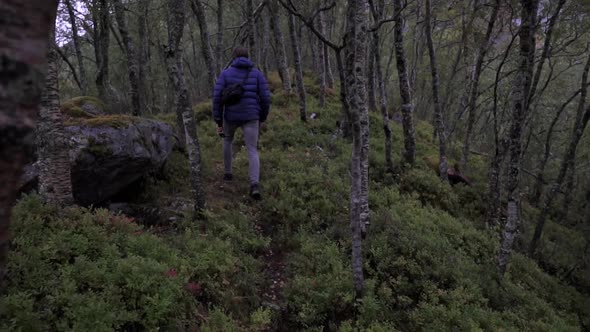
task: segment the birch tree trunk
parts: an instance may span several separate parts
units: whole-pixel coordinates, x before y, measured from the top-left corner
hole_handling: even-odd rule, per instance
[[[288,19],[290,35],[294,57],[295,77],[297,89],[299,97],[300,115],[301,121],[305,122],[307,121],[306,108],[306,93],[303,80],[303,72],[301,60],[300,42],[298,38],[297,33],[295,21],[295,17],[290,13]]]
[[[200,31],[201,43],[201,49],[202,53],[207,69],[208,84],[209,88],[208,96],[211,96],[213,88],[216,82],[216,77],[215,62],[213,58],[213,51],[211,45],[211,40],[208,27],[205,13],[205,9],[201,0],[191,0],[191,8],[197,20],[199,27]],[[219,58],[218,61],[222,61]]]
[[[401,107],[404,136],[404,162],[412,166],[415,161],[416,148],[415,137],[415,131],[413,121],[413,116],[414,106],[412,102],[406,58],[404,49],[403,22],[402,9],[403,9],[401,0],[394,0],[394,12],[395,22],[394,37],[395,53],[398,72],[401,99],[403,103]]]
[[[147,111],[145,113],[151,113],[151,106],[148,100],[148,91],[146,83],[149,76],[148,64],[149,66],[149,43],[147,23],[149,11],[150,0],[140,0],[138,4],[140,13],[137,17],[138,31],[138,50],[137,54],[138,60],[138,90],[140,109]]]
[[[67,139],[64,129],[63,118],[60,108],[58,73],[58,56],[55,46],[54,33],[50,33],[50,44],[47,59],[47,70],[44,88],[41,95],[41,101],[39,111],[39,120],[36,132],[37,149],[39,165],[39,192],[46,202],[63,206],[73,203],[72,187]]]
[[[380,35],[378,30],[374,30],[371,42],[371,47],[374,51],[375,69],[376,79],[378,87],[380,99],[379,100],[379,106],[383,121],[384,141],[385,153],[386,171],[390,173],[394,173],[394,166],[392,154],[392,132],[390,124],[390,117],[387,108],[387,99],[386,88],[383,75],[383,70],[381,62]],[[378,0],[376,7],[371,0],[370,2],[371,10],[375,22],[382,20],[385,9],[385,0]]]
[[[110,86],[109,73],[109,55],[108,53],[110,42],[109,17],[108,0],[98,0],[98,7],[97,9],[98,13],[97,20],[94,21],[96,31],[95,40],[96,38],[95,47],[97,66],[96,83],[100,99],[107,103],[111,101],[112,94],[112,90]]]
[[[205,197],[202,189],[201,180],[200,147],[196,129],[196,125],[192,119],[192,110],[190,102],[191,100],[183,71],[182,58],[182,51],[180,47],[180,43],[183,33],[185,18],[186,0],[168,0],[168,27],[169,43],[165,51],[169,78],[172,83],[175,93],[175,105],[177,117],[180,121],[179,131],[185,139],[186,147],[189,155],[191,184],[194,197],[195,216],[200,218],[200,213],[204,209],[205,201]]]
[[[193,197],[193,221],[199,219],[203,219],[203,214],[205,206],[205,195],[203,191],[203,187],[201,177],[202,172],[201,169],[201,153],[196,131],[196,124],[193,119],[192,112],[190,111],[186,111],[182,113],[184,128],[185,132],[184,133],[188,154],[190,173],[191,192]]]
[[[441,181],[448,182],[448,169],[446,151],[446,133],[443,116],[443,112],[439,98],[439,77],[435,52],[432,35],[431,16],[432,8],[430,0],[425,0],[425,30],[430,61],[432,80],[432,88],[434,108],[435,127],[439,141],[439,169]]]
[[[368,222],[368,182],[366,178],[368,174],[368,141],[369,131],[366,83],[366,68],[368,40],[368,17],[369,9],[367,0],[348,0],[346,44],[346,73],[347,99],[350,106],[350,112],[353,131],[353,149],[351,161],[351,173],[352,177],[351,200],[352,260],[354,285],[356,298],[362,298],[364,287],[362,245],[362,234],[365,223]]]
[[[139,90],[139,72],[138,55],[137,57],[135,46],[129,32],[125,13],[125,9],[121,1],[122,0],[112,0],[115,8],[115,16],[120,33],[123,40],[127,61],[127,67],[131,93],[132,114],[135,116],[141,116],[144,112],[144,105],[141,105],[141,100]]]
[[[326,98],[327,78],[326,71],[327,71],[325,58],[326,54],[326,49],[323,42],[317,38],[317,48],[318,56],[317,60],[319,69],[319,84],[320,88],[319,101],[319,106],[324,109],[326,105]],[[318,28],[320,32],[325,31],[324,13],[320,11],[319,16],[318,24]]]
[[[224,4],[224,0],[217,0],[217,40],[215,54],[217,71],[215,72],[217,77],[223,70],[224,65],[223,60],[223,50],[224,28],[224,22],[223,18],[224,18],[223,12]]]
[[[561,188],[568,172],[568,170],[573,173],[577,147],[581,139],[590,118],[590,106],[584,111],[587,95],[587,88],[588,76],[590,69],[590,55],[583,71],[581,88],[582,89],[576,115],[576,117],[569,145],[563,158],[557,178],[549,190],[542,206],[541,212],[539,215],[532,240],[529,249],[529,255],[533,256],[536,250],[543,231],[547,216],[553,202]]]
[[[284,91],[287,93],[291,93],[291,83],[285,48],[285,44],[284,39],[282,32],[280,28],[280,15],[278,6],[276,0],[269,0],[268,4],[270,13],[270,20],[276,45],[276,56],[278,61],[279,73],[283,86]]]
[[[34,142],[31,135],[35,127],[40,96],[44,82],[45,68],[49,35],[53,29],[58,2],[54,0],[39,1],[27,0],[0,1],[0,12],[11,18],[7,20],[0,19],[0,57],[3,63],[0,67],[0,109],[0,175],[0,244],[0,293],[4,292],[4,279],[9,239],[9,231],[11,212],[17,194],[17,184],[24,166],[31,158],[31,153]]]
[[[78,32],[78,28],[74,8],[71,2],[73,0],[64,0],[67,9],[72,32],[72,40],[78,63],[78,76],[81,88],[81,93],[84,95],[88,95],[88,81],[85,68],[81,50],[80,38]]]
[[[467,125],[467,129],[463,146],[462,162],[462,170],[468,170],[468,165],[474,126],[476,119],[476,111],[477,99],[479,92],[479,84],[483,63],[488,50],[491,37],[500,6],[500,0],[493,0],[492,12],[489,20],[484,39],[482,40],[478,50],[471,74],[471,82],[469,92],[469,97],[467,105],[468,118]]]
[[[507,221],[503,231],[500,252],[498,259],[499,272],[502,277],[505,273],[511,253],[515,236],[520,222],[520,194],[519,190],[522,141],[522,133],[527,111],[528,94],[531,88],[535,48],[535,32],[538,0],[521,0],[521,25],[519,33],[520,53],[519,65],[512,90],[512,122],[509,134],[509,157],[507,187],[508,196],[507,211]]]
[[[258,59],[256,57],[257,46],[256,43],[256,30],[254,16],[254,11],[253,0],[246,0],[247,19],[248,33],[249,55],[252,62],[257,63]]]

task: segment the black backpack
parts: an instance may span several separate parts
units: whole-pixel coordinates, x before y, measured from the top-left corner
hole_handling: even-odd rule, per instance
[[[242,82],[235,84],[233,84],[225,88],[221,92],[221,101],[223,105],[232,105],[238,103],[241,99],[245,91],[243,86],[246,82],[252,69],[250,68]]]

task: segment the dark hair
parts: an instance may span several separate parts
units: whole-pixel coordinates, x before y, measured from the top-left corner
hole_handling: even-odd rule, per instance
[[[248,58],[249,57],[249,53],[247,48],[243,47],[236,47],[233,52],[233,57],[235,58],[240,57],[244,57]]]

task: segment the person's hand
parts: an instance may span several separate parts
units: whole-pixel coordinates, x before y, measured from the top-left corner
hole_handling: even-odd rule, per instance
[[[223,137],[224,135],[223,131],[223,127],[221,126],[217,126],[217,127],[216,131],[219,136]]]

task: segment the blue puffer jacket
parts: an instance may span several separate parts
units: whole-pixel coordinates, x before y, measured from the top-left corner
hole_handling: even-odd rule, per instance
[[[222,120],[222,116],[226,121],[233,122],[256,120],[265,121],[268,115],[270,106],[270,93],[267,82],[262,72],[255,68],[253,63],[247,58],[243,57],[239,57],[233,60],[231,67],[223,71],[219,77],[214,88],[213,103],[213,116],[216,123],[220,124]],[[239,103],[233,105],[225,106],[221,105],[221,94],[223,89],[233,84],[240,84],[245,78],[249,69],[251,70],[247,80],[244,85],[244,94]]]

